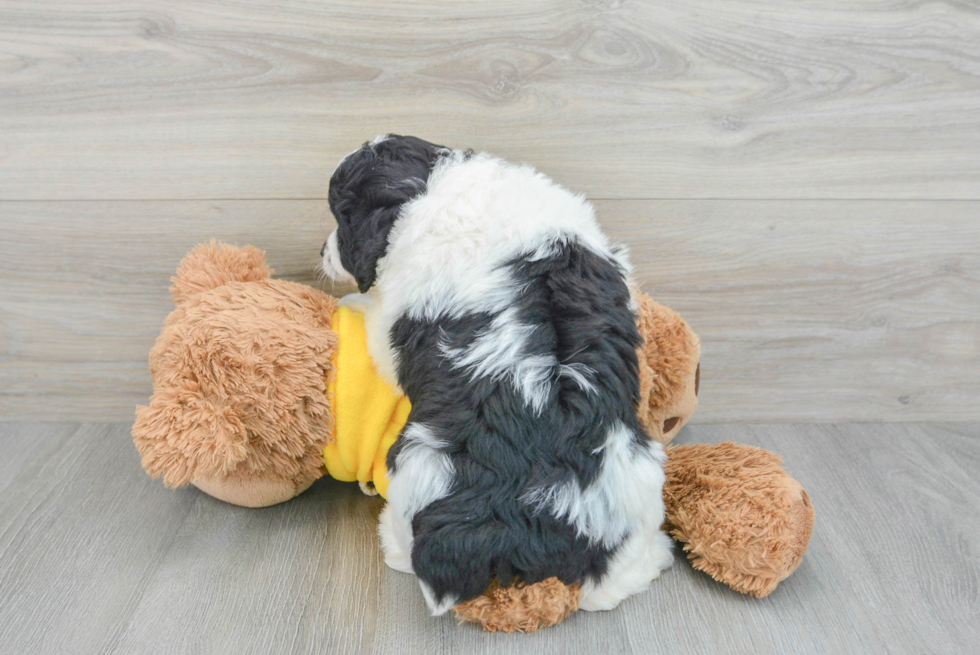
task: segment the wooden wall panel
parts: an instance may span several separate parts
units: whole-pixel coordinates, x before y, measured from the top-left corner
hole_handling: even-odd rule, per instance
[[[594,203],[608,233],[630,245],[637,276],[651,295],[681,312],[703,339],[703,378],[699,422],[795,420],[980,420],[980,242],[980,202],[649,200],[601,200]],[[151,391],[145,358],[172,304],[166,286],[179,260],[194,244],[212,238],[266,248],[270,263],[283,277],[316,284],[314,268],[320,243],[334,224],[324,201],[70,202],[1,202],[0,281],[0,415],[7,419],[128,420]]]
[[[4,0],[0,4],[0,199],[103,199],[322,198],[336,160],[365,139],[386,131],[414,133],[438,142],[492,150],[508,158],[529,161],[577,190],[602,198],[980,198],[980,7],[975,3],[910,3],[903,0],[800,2],[796,0],[656,0],[644,2],[495,1],[491,3],[355,0],[324,2],[89,0],[68,3]]]

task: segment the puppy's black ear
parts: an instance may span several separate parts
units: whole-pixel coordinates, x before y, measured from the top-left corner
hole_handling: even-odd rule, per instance
[[[387,248],[388,236],[397,216],[400,206],[377,208],[371,211],[364,219],[358,230],[361,236],[356,242],[357,248],[356,256],[346,255],[341,249],[341,256],[342,262],[355,278],[360,293],[366,293],[376,281],[378,260],[384,256]]]
[[[449,152],[446,148],[409,136],[389,135],[382,140],[365,144],[342,161],[331,178],[329,196],[330,206],[338,222],[338,248],[344,268],[354,276],[360,290],[363,294],[375,283],[377,276],[377,263],[386,253],[389,234],[403,204],[426,191],[428,177],[434,164],[441,152]]]

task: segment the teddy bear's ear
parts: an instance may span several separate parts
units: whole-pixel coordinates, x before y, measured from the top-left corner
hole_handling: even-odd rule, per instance
[[[208,244],[201,244],[195,247],[181,262],[174,277],[172,277],[170,290],[174,301],[178,305],[189,297],[234,281],[258,281],[270,278],[273,272],[266,264],[264,252],[249,245],[242,248],[212,241]]]

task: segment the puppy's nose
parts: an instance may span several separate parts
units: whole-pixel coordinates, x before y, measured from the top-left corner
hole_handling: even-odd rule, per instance
[[[320,254],[321,259],[324,255],[326,251],[327,246],[327,242],[325,241],[321,248],[320,253]]]

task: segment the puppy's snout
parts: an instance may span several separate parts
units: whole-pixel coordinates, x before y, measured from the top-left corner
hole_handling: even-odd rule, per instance
[[[335,230],[328,238],[322,247],[320,252],[321,258],[321,266],[326,275],[331,279],[340,282],[350,283],[355,279],[344,268],[342,264],[337,242],[337,233]]]

